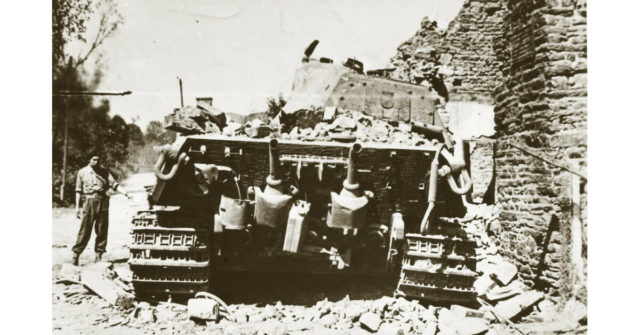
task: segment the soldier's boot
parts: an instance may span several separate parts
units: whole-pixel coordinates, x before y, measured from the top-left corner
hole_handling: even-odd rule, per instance
[[[97,252],[95,256],[95,262],[99,262],[102,261],[103,253],[101,252]]]
[[[72,265],[77,266],[79,265],[79,260],[80,254],[74,252],[73,256],[71,261]]]

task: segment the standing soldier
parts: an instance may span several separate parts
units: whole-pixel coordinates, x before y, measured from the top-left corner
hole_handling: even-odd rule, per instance
[[[89,161],[89,165],[79,170],[77,175],[76,190],[76,206],[77,216],[81,221],[76,243],[72,249],[74,254],[72,261],[73,265],[78,265],[79,261],[79,257],[85,248],[91,236],[91,232],[95,222],[95,230],[96,234],[94,251],[96,262],[101,261],[103,255],[106,249],[108,229],[109,201],[108,189],[110,188],[117,192],[129,197],[128,192],[119,190],[119,185],[108,171],[100,166],[100,159],[98,155],[93,155]],[[84,203],[81,210],[80,205],[80,198],[84,196]]]

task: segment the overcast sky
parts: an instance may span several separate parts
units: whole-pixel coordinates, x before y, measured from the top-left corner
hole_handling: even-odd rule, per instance
[[[314,39],[321,40],[313,56],[326,56],[340,62],[354,56],[364,62],[365,70],[384,67],[399,45],[414,34],[425,16],[438,21],[440,27],[446,27],[459,10],[464,0],[364,0],[360,1],[338,0],[150,0],[118,0],[119,10],[125,19],[116,36],[105,42],[102,49],[107,70],[100,89],[107,91],[133,90],[133,95],[111,98],[112,114],[122,115],[128,122],[137,117],[139,126],[145,127],[150,120],[160,120],[180,104],[177,75],[183,79],[185,104],[193,104],[196,96],[212,96],[217,108],[242,114],[264,110],[266,98],[282,93],[286,96],[289,91],[294,71],[298,67],[305,48]]]

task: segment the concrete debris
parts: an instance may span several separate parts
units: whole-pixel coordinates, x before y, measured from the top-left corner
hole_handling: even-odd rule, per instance
[[[505,319],[512,319],[544,298],[544,293],[534,290],[525,292],[507,300],[501,301],[495,306],[495,312]]]
[[[153,309],[143,309],[145,310],[140,310],[138,314],[138,319],[143,323],[152,323],[156,322],[157,318],[156,319],[155,313]]]
[[[323,316],[322,316],[319,321],[321,325],[326,326],[324,327],[330,328],[337,323],[339,319],[338,315],[334,314],[327,314]]]
[[[437,330],[437,323],[433,322],[429,322],[431,323],[428,323],[424,330],[423,329],[422,335],[435,335]]]
[[[502,285],[508,285],[511,281],[517,274],[517,267],[513,264],[509,262],[503,261],[495,265],[496,266],[491,267],[491,271],[490,276],[496,280],[496,281]]]
[[[127,267],[119,267],[114,270],[114,271],[117,277],[121,280],[126,283],[131,283],[133,279],[133,272]]]
[[[220,306],[217,302],[211,299],[193,298],[188,300],[188,304],[187,305],[189,318],[201,320],[217,320],[219,315],[219,310]]]
[[[109,304],[127,308],[132,307],[134,296],[126,291],[116,284],[110,278],[107,271],[102,269],[108,269],[103,265],[98,265],[100,266],[91,267],[84,269],[81,273],[81,280],[84,285],[103,299]]]
[[[480,276],[476,279],[474,283],[474,287],[476,291],[479,296],[482,296],[491,289],[497,285],[493,279],[487,274],[482,274],[484,275]]]
[[[519,327],[522,331],[528,334],[530,333],[537,334],[543,334],[564,333],[575,329],[579,326],[568,321],[548,321],[546,322],[528,322],[520,324]]]
[[[375,332],[378,330],[382,320],[381,319],[379,315],[371,312],[367,312],[362,315],[359,319],[359,320],[361,327],[365,329],[370,331]]]
[[[587,306],[581,302],[574,299],[572,299],[567,302],[562,310],[558,316],[559,320],[564,320],[572,322],[577,322],[582,325],[587,324]]]
[[[438,316],[438,326],[442,333],[450,333],[462,335],[472,335],[484,333],[489,329],[489,322],[480,317],[462,315],[463,309],[458,308],[453,310],[441,309]]]
[[[473,309],[465,307],[458,305],[451,305],[449,309],[450,311],[460,317],[469,317],[482,318],[484,314],[483,312]]]
[[[377,334],[386,335],[395,335],[404,334],[404,332],[402,328],[396,323],[390,323],[386,322],[381,324],[377,332]]]
[[[82,267],[73,265],[68,263],[64,263],[66,264],[63,264],[58,275],[58,278],[61,279],[73,281],[80,281],[80,275],[82,268]]]
[[[486,234],[485,220],[493,218],[493,211],[489,208],[479,209],[471,206],[466,217],[458,220],[465,230],[477,243],[478,250],[490,250],[478,264],[476,270],[482,273],[474,284],[483,306],[478,309],[457,305],[439,307],[415,300],[385,296],[370,300],[351,299],[348,295],[338,301],[326,299],[318,301],[310,307],[277,302],[264,305],[229,304],[226,313],[211,299],[195,298],[188,300],[187,305],[171,302],[161,302],[153,306],[146,302],[135,302],[135,308],[124,313],[123,309],[114,305],[127,306],[128,295],[119,285],[130,280],[131,273],[126,266],[117,266],[114,270],[109,262],[87,267],[63,266],[57,277],[70,277],[82,280],[82,284],[69,281],[53,285],[55,303],[76,304],[92,304],[113,313],[96,321],[98,327],[117,329],[123,325],[148,329],[153,333],[253,334],[427,334],[492,334],[515,333],[514,323],[508,320],[523,316],[516,326],[526,332],[542,330],[550,332],[573,331],[586,323],[586,306],[578,301],[569,302],[564,308],[557,308],[553,300],[543,300],[543,293],[528,290],[504,258],[491,248],[493,244]],[[321,130],[325,122],[320,122],[313,130]],[[309,133],[305,130],[295,130],[299,133]]]
[[[525,288],[524,284],[518,280],[513,280],[509,285],[501,287],[499,286],[494,286],[490,288],[488,292],[486,292],[486,299],[491,302],[496,301],[503,300],[514,296],[524,292]]]
[[[106,274],[108,271],[113,270],[113,264],[110,262],[105,261],[101,261],[87,266],[87,268],[96,270],[102,272]]]

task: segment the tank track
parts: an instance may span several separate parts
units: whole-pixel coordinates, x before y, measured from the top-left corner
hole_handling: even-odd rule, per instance
[[[473,285],[477,275],[475,268],[476,264],[475,251],[476,244],[474,240],[469,240],[464,232],[453,224],[440,221],[432,234],[406,234],[400,275],[396,295],[400,296],[444,303],[462,303],[475,301],[476,293]]]
[[[133,273],[133,286],[137,296],[162,298],[169,295],[174,296],[194,293],[200,291],[205,291],[209,290],[210,270],[210,256],[209,249],[213,226],[213,216],[199,215],[178,210],[151,210],[138,212],[133,218],[131,231],[132,241],[130,248],[131,256],[128,264]]]

